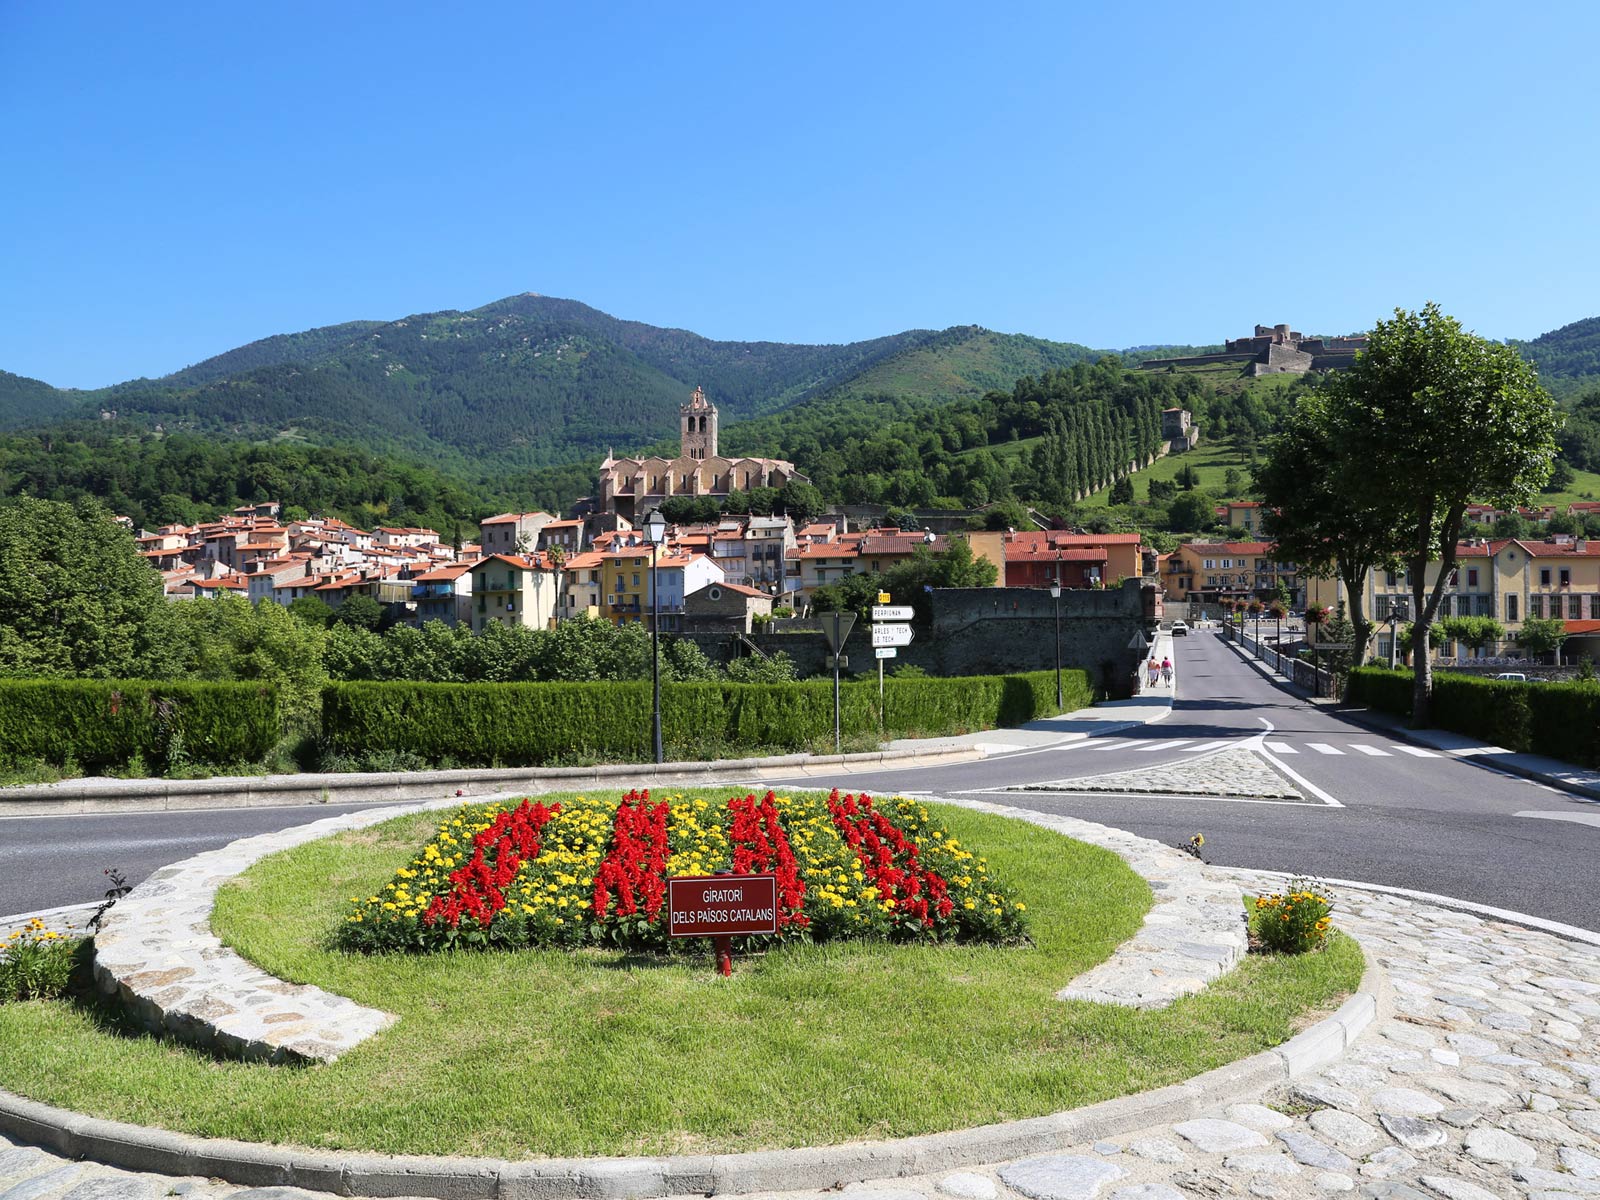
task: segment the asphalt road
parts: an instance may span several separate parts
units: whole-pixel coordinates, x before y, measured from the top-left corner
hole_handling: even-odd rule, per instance
[[[1209,860],[1226,865],[1289,871],[1417,889],[1526,913],[1600,932],[1600,804],[1409,745],[1302,701],[1260,674],[1208,631],[1173,640],[1179,696],[1168,719],[1119,734],[959,764],[794,779],[795,786],[966,796],[1098,821],[1174,844],[1203,831]],[[118,866],[136,883],[161,866],[240,837],[347,811],[351,807],[315,807],[0,819],[0,915],[96,899],[104,889],[103,867]],[[1305,785],[1306,801],[1286,803],[1198,797],[1009,792],[1005,788],[1182,763],[1207,750],[1252,741]]]

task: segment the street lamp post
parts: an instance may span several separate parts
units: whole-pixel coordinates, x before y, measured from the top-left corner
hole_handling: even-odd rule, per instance
[[[1063,709],[1060,639],[1060,605],[1061,587],[1059,575],[1051,581],[1050,591],[1054,604],[1054,630],[1056,705],[1058,713]]]
[[[664,762],[659,670],[659,594],[657,565],[659,548],[665,536],[666,520],[657,508],[651,512],[645,523],[645,535],[651,545],[652,685],[652,729],[654,760],[658,764]]]

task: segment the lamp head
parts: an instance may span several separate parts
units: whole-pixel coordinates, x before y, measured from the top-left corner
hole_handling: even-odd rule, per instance
[[[659,509],[654,509],[645,520],[645,532],[647,540],[654,545],[659,545],[663,541],[667,524],[666,519]]]
[[[1059,599],[1061,594],[1061,584],[1057,581],[1052,581],[1049,589],[1053,599]]]

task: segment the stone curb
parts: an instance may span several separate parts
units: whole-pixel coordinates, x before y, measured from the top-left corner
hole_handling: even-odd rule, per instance
[[[512,789],[527,794],[587,785],[655,786],[659,784],[704,782],[730,776],[743,780],[829,774],[842,765],[891,764],[907,768],[924,759],[938,763],[984,759],[983,750],[965,746],[936,748],[914,747],[834,755],[799,754],[693,763],[643,764],[607,764],[577,768],[472,769],[385,773],[341,773],[180,780],[150,779],[135,780],[89,779],[0,790],[0,817],[221,808],[391,802],[432,799],[461,790],[463,799]]]
[[[1375,1019],[1392,1011],[1387,979],[1378,963],[1369,962],[1358,991],[1333,1013],[1278,1047],[1163,1088],[1041,1117],[939,1134],[838,1146],[696,1156],[510,1161],[323,1151],[201,1138],[92,1117],[32,1101],[0,1089],[0,1132],[61,1154],[133,1170],[180,1176],[210,1176],[248,1187],[295,1186],[349,1196],[436,1198],[440,1200],[595,1200],[839,1187],[850,1183],[906,1177],[1043,1153],[1200,1116],[1204,1111],[1315,1071],[1338,1058]],[[994,811],[1004,806],[958,801],[964,807]]]
[[[352,1197],[433,1197],[439,1200],[595,1200],[831,1188],[859,1182],[914,1176],[1060,1150],[1077,1144],[1125,1135],[1153,1125],[1193,1119],[1208,1110],[1313,1072],[1338,1058],[1370,1024],[1391,1011],[1388,982],[1380,966],[1369,962],[1358,991],[1335,1012],[1278,1047],[1205,1073],[1186,1082],[1042,1117],[919,1137],[827,1147],[676,1157],[541,1160],[525,1162],[311,1150],[200,1138],[82,1115],[0,1091],[0,1132],[70,1158],[85,1158],[129,1170],[179,1176],[209,1176],[247,1187],[294,1186]]]

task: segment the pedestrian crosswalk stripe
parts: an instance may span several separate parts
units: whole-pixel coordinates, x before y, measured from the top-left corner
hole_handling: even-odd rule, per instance
[[[1229,745],[1230,741],[1226,739],[1200,743],[1188,747],[1183,751],[1186,753],[1192,753],[1219,749]]]
[[[1359,743],[1352,745],[1354,749],[1364,754],[1371,756],[1378,756],[1385,757],[1389,756],[1388,752],[1377,747]]]
[[[1325,755],[1342,755],[1343,751],[1325,743],[1306,743],[1309,747]]]
[[[1173,749],[1187,744],[1193,739],[1176,739],[1174,740],[1158,740],[1144,746],[1136,747],[1136,752],[1150,752]]]
[[[1264,746],[1269,750],[1275,753],[1286,754],[1297,754],[1298,752],[1295,748],[1287,743],[1274,741],[1272,742],[1264,742]]]
[[[1128,739],[1108,738],[1103,740],[1092,749],[1103,751],[1122,749],[1126,749],[1130,744]]]
[[[1404,745],[1398,745],[1394,748],[1404,753],[1417,757],[1436,757],[1437,755],[1432,751]]]

